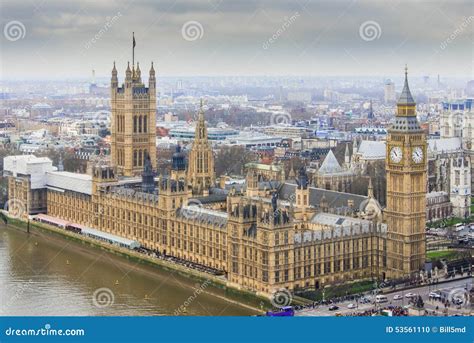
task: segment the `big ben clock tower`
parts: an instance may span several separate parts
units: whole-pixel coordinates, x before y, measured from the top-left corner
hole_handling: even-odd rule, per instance
[[[385,216],[388,227],[387,240],[387,278],[398,278],[410,276],[424,268],[425,256],[426,185],[427,161],[427,148],[426,137],[417,120],[416,113],[416,105],[409,88],[407,77],[407,68],[405,68],[405,81],[403,90],[397,104],[397,111],[395,122],[388,131],[386,152],[387,206],[385,212]]]

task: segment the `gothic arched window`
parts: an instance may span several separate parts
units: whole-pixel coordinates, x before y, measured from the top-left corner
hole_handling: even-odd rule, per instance
[[[137,166],[137,152],[138,151],[134,150],[133,155],[133,166]]]
[[[146,114],[143,118],[143,132],[146,133],[147,133],[147,116]]]
[[[133,132],[136,133],[137,131],[137,116],[134,116],[133,119]]]

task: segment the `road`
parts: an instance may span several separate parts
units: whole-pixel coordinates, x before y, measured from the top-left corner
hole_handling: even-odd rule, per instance
[[[335,311],[329,311],[329,305],[322,305],[314,309],[306,309],[296,312],[294,316],[333,316],[337,313],[344,315],[348,315],[355,312],[361,312],[390,305],[399,306],[403,306],[408,305],[409,299],[404,296],[410,292],[422,296],[426,308],[431,316],[433,311],[435,311],[437,315],[444,315],[443,311],[445,307],[440,301],[433,301],[429,299],[429,293],[433,291],[444,290],[461,292],[465,288],[470,289],[472,285],[472,278],[468,279],[454,280],[449,282],[409,289],[400,290],[388,293],[384,293],[389,301],[382,304],[367,303],[369,304],[358,304],[354,301],[346,301],[335,304],[340,308]],[[468,304],[458,309],[454,306],[449,307],[448,311],[448,315],[461,314],[468,314],[471,310],[470,305]],[[394,295],[403,295],[402,300],[393,300]],[[358,307],[355,309],[349,309],[348,306],[351,302]],[[436,306],[438,306],[439,310],[436,310]]]

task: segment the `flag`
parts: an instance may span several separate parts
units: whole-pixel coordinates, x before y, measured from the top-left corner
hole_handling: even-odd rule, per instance
[[[135,38],[133,33],[133,48],[135,48],[136,44]]]

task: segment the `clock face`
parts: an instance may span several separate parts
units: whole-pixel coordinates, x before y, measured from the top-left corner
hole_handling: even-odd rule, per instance
[[[415,163],[421,163],[423,160],[423,149],[420,147],[414,147],[412,151],[412,158]]]
[[[390,157],[391,161],[395,163],[399,163],[402,159],[403,155],[402,150],[400,147],[393,147],[390,152]]]

